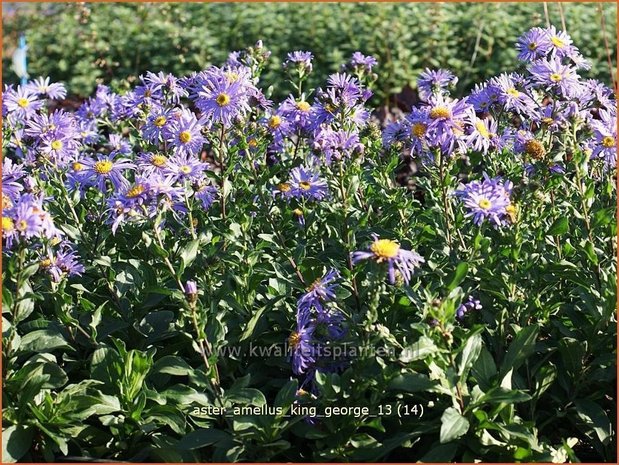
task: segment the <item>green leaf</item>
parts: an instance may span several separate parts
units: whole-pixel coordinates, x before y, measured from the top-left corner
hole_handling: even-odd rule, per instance
[[[56,349],[68,349],[73,350],[63,337],[57,330],[50,328],[47,329],[35,330],[23,336],[20,347],[20,350],[24,351],[41,352],[49,352]]]
[[[287,407],[291,405],[295,400],[298,387],[298,381],[299,380],[295,379],[290,380],[281,388],[276,397],[273,405],[276,407]]]
[[[497,373],[496,365],[492,356],[488,350],[484,347],[482,347],[480,354],[472,368],[472,373],[483,391],[487,391],[491,385],[492,379]]]
[[[563,216],[553,222],[553,223],[548,230],[546,234],[553,236],[557,236],[565,234],[569,228],[568,221],[567,217]]]
[[[177,446],[179,449],[186,450],[193,450],[208,446],[224,440],[230,439],[230,435],[223,431],[211,428],[206,429],[202,429],[194,431],[183,437],[179,442]]]
[[[531,395],[519,390],[511,390],[500,387],[497,387],[489,391],[477,400],[476,404],[491,403],[489,404],[502,403],[508,403],[512,404],[516,403],[525,402],[531,399]]]
[[[247,324],[241,336],[240,341],[246,340],[252,335],[256,325],[258,321],[266,309],[268,307],[263,306],[253,314],[251,318]]]
[[[182,262],[182,266],[180,272],[181,273],[188,267],[189,267],[196,257],[200,247],[200,239],[195,239],[188,243],[182,250],[180,255]]]
[[[539,329],[538,325],[525,326],[520,330],[510,345],[504,358],[501,365],[501,378],[511,370],[516,371],[521,365],[533,352],[535,348],[535,343]]]
[[[388,390],[399,390],[407,392],[419,392],[426,391],[432,388],[437,384],[435,381],[431,380],[425,375],[414,373],[406,373],[397,376],[389,383]]]
[[[597,435],[597,437],[602,444],[608,444],[612,436],[613,432],[611,423],[605,411],[596,403],[587,399],[580,399],[574,401],[575,408],[578,416],[584,423],[591,430]]]
[[[2,435],[2,463],[13,463],[19,461],[30,448],[32,444],[33,430],[20,425],[14,425],[3,430]]]
[[[451,282],[447,287],[448,291],[451,291],[461,283],[467,275],[469,267],[466,262],[460,262],[457,266],[451,277]]]
[[[461,378],[465,378],[467,373],[471,368],[474,362],[476,361],[480,354],[482,346],[482,336],[478,333],[470,337],[466,342],[460,354],[458,366],[458,374]]]
[[[176,376],[185,376],[192,372],[193,368],[182,358],[174,355],[169,355],[161,358],[155,363],[152,370],[154,374],[161,373]]]
[[[470,425],[468,420],[464,417],[453,407],[450,407],[446,409],[441,417],[440,442],[442,444],[450,442],[463,436],[468,430]]]

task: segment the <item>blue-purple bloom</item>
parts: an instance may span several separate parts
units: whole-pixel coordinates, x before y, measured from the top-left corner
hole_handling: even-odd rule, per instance
[[[126,188],[129,184],[128,180],[124,177],[125,170],[135,170],[135,165],[126,159],[116,159],[110,155],[100,155],[97,159],[85,158],[80,162],[82,167],[77,175],[77,180],[86,186],[95,186],[104,193],[107,189],[107,181],[110,181],[114,190],[121,190]]]
[[[443,95],[447,89],[452,88],[457,84],[458,79],[451,71],[443,69],[431,70],[433,69],[426,68],[420,75],[417,81],[417,85],[420,99],[427,102],[433,95]]]
[[[513,209],[510,198],[512,187],[511,181],[503,181],[500,177],[490,178],[484,172],[484,179],[481,181],[471,181],[455,192],[456,196],[460,198],[467,210],[464,217],[472,217],[474,224],[480,226],[484,221],[488,221],[496,227],[506,224],[510,214],[510,209]]]
[[[184,110],[180,117],[170,124],[168,135],[168,143],[174,148],[177,155],[184,156],[190,156],[199,154],[204,144],[205,140],[201,133],[202,127],[202,123],[190,111]]]
[[[479,300],[473,298],[473,296],[469,295],[467,301],[462,303],[456,310],[456,319],[462,320],[467,313],[472,310],[479,310],[483,308]]]
[[[426,261],[416,252],[402,249],[398,242],[388,239],[380,239],[378,235],[372,234],[374,240],[370,246],[368,251],[359,251],[353,252],[351,258],[354,265],[362,260],[371,259],[379,263],[387,263],[389,282],[395,285],[397,276],[400,276],[407,285],[410,281],[415,270],[420,264]]]
[[[328,196],[328,190],[327,183],[320,178],[319,174],[306,167],[300,166],[292,170],[290,183],[291,189],[291,195],[298,198],[303,198],[307,200],[322,200]]]

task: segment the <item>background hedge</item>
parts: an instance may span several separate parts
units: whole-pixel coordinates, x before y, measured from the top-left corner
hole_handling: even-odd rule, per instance
[[[49,4],[10,4],[4,6],[4,82],[16,82],[16,77],[10,69],[10,56],[20,31],[25,31],[29,46],[29,71],[32,76],[45,75],[67,83],[71,92],[79,96],[91,94],[97,82],[111,83],[116,88],[128,86],[145,70],[162,70],[180,75],[224,62],[229,51],[241,49],[261,39],[273,53],[265,77],[268,83],[277,82],[281,75],[281,63],[288,51],[299,49],[310,50],[315,54],[316,79],[333,71],[356,50],[376,56],[380,63],[375,105],[385,102],[388,97],[399,93],[408,84],[413,87],[418,73],[426,67],[447,67],[459,75],[461,91],[483,79],[513,67],[515,55],[513,44],[519,35],[534,25],[546,25],[546,17],[559,28],[563,22],[585,56],[592,59],[591,76],[611,82],[602,26],[602,14],[614,66],[616,62],[616,5],[588,3],[570,4],[547,3],[547,17],[542,3],[440,4],[349,3],[317,4],[313,3],[117,4]]]

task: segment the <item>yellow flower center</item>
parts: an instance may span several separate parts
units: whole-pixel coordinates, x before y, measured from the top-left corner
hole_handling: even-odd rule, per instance
[[[7,233],[12,232],[15,228],[14,222],[11,218],[2,216],[2,230]]]
[[[616,141],[614,137],[610,136],[605,136],[602,141],[602,145],[607,148],[611,148],[615,146],[616,145]]]
[[[542,143],[534,139],[530,139],[532,140],[527,141],[525,145],[525,152],[533,157],[537,159],[542,159],[546,155],[546,151]]]
[[[477,120],[476,124],[475,122],[475,127],[480,135],[486,139],[490,138],[490,134],[486,126],[483,122],[482,120]]]
[[[52,264],[52,260],[48,258],[47,258],[40,261],[40,266],[44,268],[47,268],[51,266]]]
[[[73,162],[72,165],[72,169],[77,172],[77,171],[81,171],[83,169],[83,165],[79,162]]]
[[[325,109],[330,113],[334,113],[336,109],[336,108],[332,103],[331,105],[330,103],[325,105]]]
[[[145,190],[144,186],[141,184],[137,184],[131,188],[127,193],[126,196],[130,198],[134,198],[138,196],[144,192]]]
[[[224,93],[220,93],[216,98],[216,103],[221,107],[227,106],[230,102],[230,97],[228,94]]]
[[[545,117],[541,119],[542,123],[547,125],[551,125],[554,121],[551,117]]]
[[[565,46],[565,44],[563,40],[556,36],[551,37],[551,41],[556,47],[561,48]]]
[[[414,123],[411,129],[411,132],[414,136],[418,138],[422,138],[426,133],[427,129],[427,125],[426,125],[422,123]]]
[[[306,181],[301,181],[299,184],[299,185],[302,189],[306,191],[310,189],[311,187],[311,183]]]
[[[182,131],[179,135],[179,139],[181,143],[188,143],[191,139],[192,137],[190,132],[188,131]]]
[[[17,105],[22,108],[24,108],[28,107],[29,103],[30,103],[28,99],[24,98],[19,98],[17,101]]]
[[[151,164],[155,166],[160,167],[164,166],[167,161],[167,159],[164,155],[158,154],[156,154],[152,156],[151,160]]]
[[[28,224],[26,220],[20,220],[15,224],[15,228],[19,231],[23,232],[27,230]]]
[[[154,120],[153,124],[158,127],[163,127],[167,121],[167,119],[163,116],[159,116]]]
[[[520,92],[516,89],[515,88],[511,88],[507,90],[507,94],[508,94],[514,97],[518,97],[520,96]]]
[[[434,107],[430,112],[430,116],[432,119],[449,118],[451,114],[450,110],[445,106],[440,106]]]
[[[276,187],[282,192],[289,192],[291,189],[291,187],[289,183],[281,183]]]
[[[297,217],[303,216],[303,212],[301,209],[297,208],[293,210],[294,215],[299,216]],[[311,287],[313,288],[320,280],[318,279],[313,283]]]
[[[517,209],[516,205],[512,204],[511,204],[506,207],[506,212],[510,218],[511,222],[515,223],[517,219]]]
[[[532,51],[536,49],[537,47],[537,43],[533,42],[530,42],[528,45],[528,49]]]
[[[562,76],[560,74],[554,73],[549,76],[551,77],[549,77],[552,82],[558,82],[562,80]]]
[[[62,149],[63,145],[62,141],[58,140],[55,140],[51,142],[51,148],[56,151]]]
[[[292,332],[288,339],[288,343],[291,348],[294,349],[300,344],[301,340],[301,336],[300,334],[296,332]]]
[[[229,71],[225,73],[226,79],[227,77],[228,82],[232,83],[238,81],[240,77],[240,76],[238,73],[230,71]]]
[[[250,138],[248,142],[248,146],[252,148],[256,147],[257,145],[258,144],[256,139],[254,138]]]
[[[107,174],[111,171],[113,167],[113,163],[111,161],[107,160],[102,160],[104,161],[99,161],[94,164],[94,171],[99,174]]]
[[[297,109],[303,112],[307,112],[309,111],[311,107],[309,103],[305,101],[301,101],[296,104]]]
[[[2,208],[3,210],[12,208],[14,204],[13,203],[12,201],[8,196],[3,193],[2,196]]]
[[[268,124],[269,128],[273,129],[277,129],[281,124],[281,119],[279,116],[275,115],[269,119]]]
[[[397,242],[387,239],[379,239],[370,246],[370,250],[378,257],[378,261],[385,259],[393,258],[397,256],[400,248],[399,244]]]
[[[179,169],[180,172],[184,174],[189,174],[191,171],[191,167],[190,167],[187,165],[182,165]]]
[[[491,202],[487,199],[483,198],[479,200],[478,205],[481,209],[486,210],[490,208],[491,206]]]

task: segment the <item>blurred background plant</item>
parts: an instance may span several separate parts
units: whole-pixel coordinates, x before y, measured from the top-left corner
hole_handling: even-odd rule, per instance
[[[50,76],[52,80],[65,82],[73,96],[82,97],[91,94],[98,83],[110,84],[117,90],[130,87],[143,72],[161,70],[181,75],[224,62],[230,50],[239,50],[261,39],[273,53],[263,76],[265,84],[277,83],[284,77],[280,66],[287,52],[293,50],[311,50],[315,57],[316,79],[336,70],[356,49],[379,59],[379,79],[373,104],[395,106],[397,99],[410,99],[418,74],[426,67],[450,68],[459,78],[458,91],[463,92],[473,85],[510,67],[515,58],[514,44],[519,34],[533,26],[564,25],[585,56],[590,58],[592,65],[589,76],[611,83],[609,59],[616,68],[616,5],[591,3],[569,4],[552,3],[418,4],[279,3],[149,4],[126,3],[96,4],[43,4],[8,3],[3,6],[3,55],[4,83],[18,82],[18,78],[10,69],[11,55],[16,46],[20,32],[24,32],[28,42],[29,72],[31,76]]]

